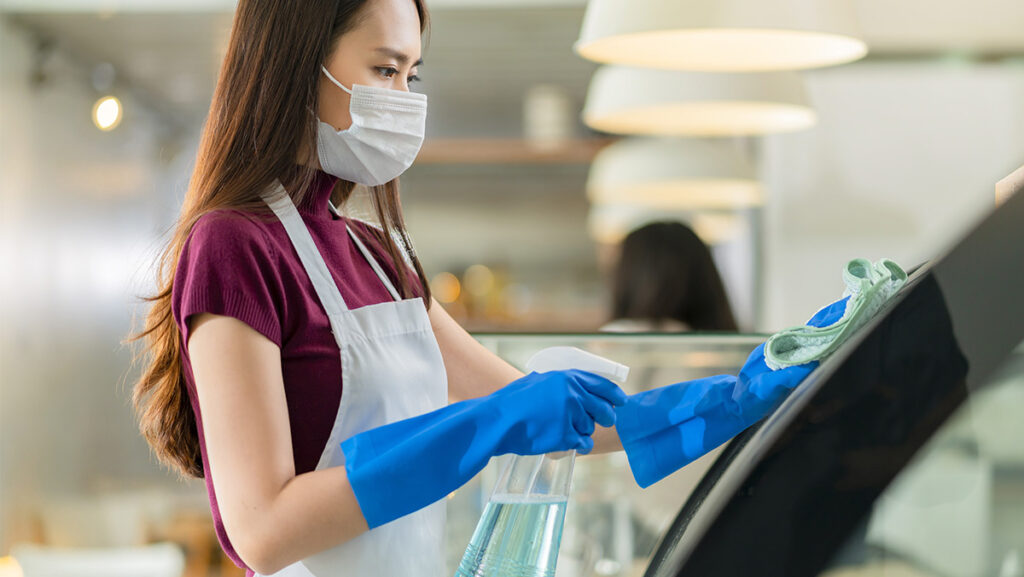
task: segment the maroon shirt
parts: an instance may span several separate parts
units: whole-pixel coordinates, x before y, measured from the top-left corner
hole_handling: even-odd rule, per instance
[[[201,417],[187,346],[189,316],[204,312],[240,319],[280,347],[284,387],[287,401],[296,475],[314,470],[330,434],[342,394],[342,371],[340,354],[323,307],[282,224],[275,217],[261,219],[237,210],[223,209],[201,216],[183,246],[172,289],[172,311],[181,335],[181,348],[186,387],[196,418],[206,484],[217,536],[225,552],[238,566],[245,567],[229,541],[220,514],[209,467]],[[351,224],[397,288],[395,269],[386,251],[365,223],[337,217],[327,208],[335,177],[319,171],[312,193],[298,210],[350,310],[393,299],[346,231],[345,222]],[[409,274],[416,295],[422,295],[422,288],[414,274]]]

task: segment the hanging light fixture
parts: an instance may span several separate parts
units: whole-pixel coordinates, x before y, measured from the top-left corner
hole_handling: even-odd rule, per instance
[[[617,66],[599,68],[592,78],[583,112],[583,121],[592,129],[615,134],[710,136],[744,136],[798,131],[813,126],[818,118],[808,102],[803,81],[796,72],[746,73],[742,74],[669,71]]]
[[[598,62],[664,69],[699,71],[760,71],[805,69],[841,64],[859,59],[867,55],[867,45],[859,38],[858,21],[852,0],[629,0],[589,0],[580,35],[573,49],[584,58]]]
[[[708,245],[716,245],[736,240],[744,234],[746,223],[742,217],[735,213],[714,213],[709,212],[695,214],[691,220],[690,225],[698,236]]]
[[[677,221],[687,223],[705,244],[711,246],[732,241],[741,236],[744,230],[744,222],[740,216],[734,213],[664,211],[630,205],[594,205],[590,210],[588,217],[588,232],[594,241],[603,245],[617,245],[631,232],[651,222]]]
[[[651,222],[675,219],[679,216],[666,212],[658,211],[633,205],[618,205],[604,204],[591,206],[587,219],[587,227],[590,236],[596,243],[610,245],[619,244],[629,232]]]
[[[593,204],[630,205],[657,210],[697,210],[701,209],[728,210],[760,206],[763,202],[762,188],[755,175],[755,171],[727,142],[671,138],[630,138],[621,140],[603,149],[595,158],[591,166],[587,184],[587,195]]]

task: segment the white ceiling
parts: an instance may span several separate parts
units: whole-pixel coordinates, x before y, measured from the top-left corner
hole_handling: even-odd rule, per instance
[[[432,96],[431,137],[518,136],[523,93],[535,83],[559,83],[580,105],[595,65],[578,58],[572,51],[585,10],[584,0],[427,0],[432,8],[433,30],[425,58],[423,90]],[[232,0],[0,0],[0,9],[28,28],[50,37],[84,63],[112,62],[122,77],[188,117],[201,118],[206,111],[231,23]],[[1024,3],[1020,0],[858,0],[864,33],[874,57],[939,54],[972,51],[993,55],[1024,54]]]
[[[1020,32],[1024,23],[1024,2],[1017,0],[853,0],[858,10],[865,39],[875,49],[885,52],[893,50],[930,51],[952,48],[967,48],[986,51],[1018,51],[1024,49],[1024,36]],[[230,13],[236,4],[235,0],[0,0],[0,11],[21,12],[122,14],[127,13]],[[570,7],[583,10],[587,0],[429,0],[429,6],[436,10],[461,9],[477,10]]]
[[[237,4],[237,0],[0,0],[0,10],[21,11],[88,12],[100,11],[105,12],[115,11],[120,12],[231,12]],[[503,8],[581,6],[585,5],[585,0],[431,0],[429,4],[430,8]]]
[[[432,97],[428,131],[430,137],[519,137],[523,94],[534,84],[551,83],[560,85],[580,107],[595,64],[580,59],[571,50],[582,19],[582,7],[433,10],[430,43],[424,53],[425,64],[421,68],[422,90]],[[84,63],[110,62],[118,69],[119,79],[139,88],[191,118],[201,120],[207,110],[231,24],[230,12],[104,12],[32,12],[8,14],[23,28],[54,40],[59,48]]]

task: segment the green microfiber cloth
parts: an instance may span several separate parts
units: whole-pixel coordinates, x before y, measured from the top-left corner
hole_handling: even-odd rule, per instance
[[[849,296],[843,316],[835,323],[826,327],[799,326],[786,329],[772,335],[766,343],[764,348],[766,365],[773,370],[825,359],[880,310],[885,303],[903,286],[907,279],[907,274],[899,265],[888,259],[881,259],[873,264],[867,259],[859,258],[849,261],[843,271],[843,279],[846,286],[843,296]]]

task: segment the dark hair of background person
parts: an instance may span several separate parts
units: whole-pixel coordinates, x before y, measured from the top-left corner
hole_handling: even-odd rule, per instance
[[[737,331],[737,326],[723,284],[709,249],[689,227],[679,222],[656,222],[644,226],[630,233],[622,242],[620,255],[613,279],[612,318],[655,321],[671,319],[684,323],[696,331]]]
[[[135,363],[144,358],[143,372],[134,386],[133,401],[141,432],[160,461],[185,476],[202,477],[203,473],[196,423],[184,385],[180,337],[171,310],[172,282],[185,241],[200,216],[218,209],[231,208],[267,217],[272,214],[259,195],[279,179],[299,205],[310,192],[317,170],[299,163],[300,150],[315,154],[320,68],[328,59],[337,39],[357,26],[369,0],[239,0],[236,10],[231,35],[199,146],[196,164],[183,205],[167,246],[159,259],[157,293],[143,298],[151,304],[143,330],[125,340],[129,343],[143,339],[145,344],[135,357]],[[398,179],[370,189],[370,197],[383,231],[378,235],[399,273],[399,291],[405,299],[414,296],[400,251],[406,252],[425,291],[424,302],[430,307],[430,290],[423,269],[411,248],[400,206]],[[347,201],[356,185],[342,180],[335,185],[331,201],[340,206]],[[428,12],[422,0],[413,0],[419,14],[422,34],[428,27]]]

